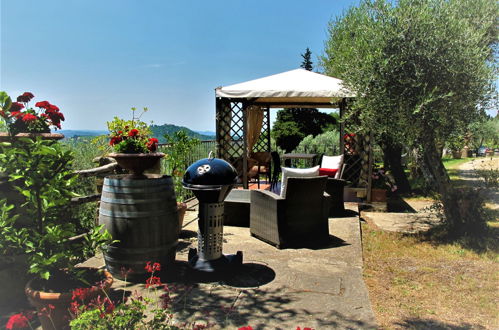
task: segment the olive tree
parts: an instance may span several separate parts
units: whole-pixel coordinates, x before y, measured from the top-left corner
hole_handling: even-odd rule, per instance
[[[494,91],[493,84],[497,70],[496,56],[498,5],[495,0],[402,0],[395,2],[380,0],[363,0],[358,7],[353,7],[329,24],[329,33],[321,63],[326,73],[343,79],[349,87],[357,92],[357,97],[351,105],[349,114],[358,118],[358,130],[374,132],[380,138],[386,137],[395,143],[407,145],[418,150],[420,166],[426,180],[440,194],[446,218],[452,230],[460,231],[464,216],[457,205],[458,201],[440,157],[439,146],[456,131],[468,125],[487,108]]]

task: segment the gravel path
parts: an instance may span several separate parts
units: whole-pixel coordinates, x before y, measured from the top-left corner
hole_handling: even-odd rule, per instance
[[[492,169],[499,170],[499,157],[485,157],[483,158],[477,158],[469,162],[460,165],[459,170],[459,175],[462,180],[466,180],[470,186],[483,186],[484,180],[477,175],[476,170],[481,169]],[[487,194],[488,200],[486,206],[493,209],[499,209],[499,189],[495,188],[490,188]]]

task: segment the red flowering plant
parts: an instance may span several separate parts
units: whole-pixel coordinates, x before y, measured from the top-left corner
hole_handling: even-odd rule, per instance
[[[162,284],[160,277],[156,276],[161,270],[161,265],[156,262],[147,262],[145,269],[150,274],[145,283],[146,293],[146,297],[136,291],[128,297],[125,296],[125,291],[123,291],[123,296],[118,301],[114,301],[108,296],[105,298],[87,299],[85,290],[77,290],[73,291],[73,297],[71,305],[71,313],[73,318],[70,324],[72,329],[181,329],[207,329],[214,325],[209,323],[203,324],[189,323],[174,325],[172,306],[176,300],[171,296],[178,289],[172,285]],[[150,297],[154,293],[159,295],[159,299],[154,299]],[[126,276],[128,272],[122,270],[126,283]]]
[[[379,168],[375,167],[373,168],[372,179],[372,186],[373,188],[384,189],[388,189],[392,192],[395,192],[398,188],[392,175],[383,168]]]
[[[0,93],[0,115],[5,121],[11,136],[21,132],[34,133],[49,133],[51,127],[57,129],[61,129],[61,121],[65,120],[64,116],[57,106],[47,101],[36,102],[35,105],[36,109],[30,107],[29,104],[34,97],[33,93],[25,92],[16,99],[17,102],[13,102],[6,92],[2,91]]]
[[[116,116],[112,122],[107,122],[108,128],[110,132],[110,139],[109,143],[117,153],[148,153],[156,152],[158,145],[158,140],[155,138],[150,138],[151,132],[148,125],[139,118],[148,110],[145,106],[142,113],[137,118],[135,114],[137,108],[132,108],[132,120],[124,120],[117,117]]]

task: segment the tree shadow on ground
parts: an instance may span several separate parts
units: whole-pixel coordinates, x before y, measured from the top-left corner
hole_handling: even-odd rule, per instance
[[[412,236],[417,238],[421,241],[430,243],[436,245],[458,244],[463,248],[470,250],[478,254],[482,254],[488,252],[499,253],[499,227],[488,226],[486,230],[479,235],[470,235],[458,237],[454,237],[448,234],[445,224],[431,228],[427,232],[415,234],[405,234],[408,236]]]
[[[353,210],[347,209],[346,209],[341,212],[335,213],[332,215],[330,215],[330,217],[335,218],[354,217],[358,216],[359,213]]]
[[[417,213],[417,211],[410,205],[400,196],[398,195],[394,195],[389,198],[387,202],[387,212],[406,213]]]
[[[298,303],[304,298],[299,294],[284,287],[267,287],[263,290],[261,286],[272,282],[276,275],[274,270],[263,264],[247,263],[213,276],[193,270],[186,262],[176,262],[176,268],[161,274],[161,281],[167,284],[173,298],[172,308],[174,313],[174,318],[181,324],[190,324],[194,322],[214,324],[223,328],[235,328],[250,325],[255,329],[268,329],[270,325],[276,329],[285,329],[309,326],[320,328],[368,328],[373,326],[349,317],[338,312],[328,310],[319,313]]]
[[[319,239],[299,242],[298,245],[288,245],[284,248],[289,249],[298,249],[305,248],[313,250],[319,250],[335,248],[351,245],[342,239],[333,235],[329,235],[326,239]]]
[[[414,318],[409,318],[396,323],[395,324],[400,327],[406,329],[422,329],[445,330],[456,330],[479,329],[485,329],[485,327],[481,325],[465,323],[459,325],[455,325],[440,321],[430,319]]]

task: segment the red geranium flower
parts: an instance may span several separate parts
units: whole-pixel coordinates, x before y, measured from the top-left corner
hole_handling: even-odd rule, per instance
[[[148,288],[151,286],[157,285],[161,285],[161,281],[159,277],[153,276],[152,276],[146,280],[146,284],[145,287]]]
[[[19,111],[24,108],[24,105],[20,103],[16,102],[15,102],[11,104],[10,111],[13,112]]]
[[[38,117],[30,113],[26,113],[22,118],[22,121],[26,123],[33,122],[37,120],[38,118]]]
[[[137,129],[133,129],[129,131],[128,136],[133,137],[137,136],[139,135],[139,131]]]
[[[155,138],[150,138],[146,145],[147,149],[152,152],[156,151],[159,143],[157,139]]]
[[[12,113],[11,111],[11,116],[17,118],[21,117],[22,115],[23,114],[19,111],[13,111]]]
[[[238,328],[238,330],[252,330],[254,329],[250,326],[246,326]]]
[[[47,107],[47,111],[55,111],[53,112],[59,111],[59,108],[55,105],[49,104],[48,109]]]
[[[35,106],[41,108],[48,109],[50,107],[50,103],[47,101],[43,101],[35,103]]]
[[[10,317],[6,325],[6,329],[10,330],[11,329],[20,329],[29,327],[29,321],[27,317],[22,313],[18,313]]]
[[[120,136],[114,136],[116,137],[112,137],[109,144],[112,146],[121,142],[122,141],[122,137]]]
[[[151,263],[149,260],[146,264],[145,268],[147,272],[152,273],[156,271],[160,271],[161,269],[161,264],[156,262],[151,265]]]
[[[24,92],[23,94],[17,97],[17,101],[26,103],[30,101],[35,96],[32,93],[28,92]]]

